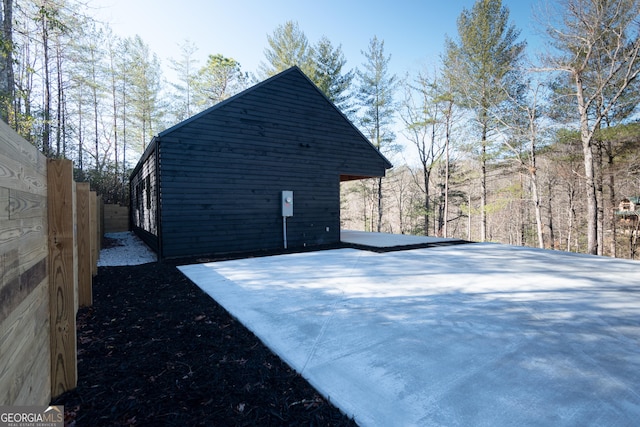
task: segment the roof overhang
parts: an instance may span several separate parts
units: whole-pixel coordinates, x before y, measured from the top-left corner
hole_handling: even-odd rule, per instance
[[[340,178],[340,182],[344,182],[348,181],[359,180],[374,178],[377,178],[377,176],[373,176],[355,175],[342,175],[341,173]]]

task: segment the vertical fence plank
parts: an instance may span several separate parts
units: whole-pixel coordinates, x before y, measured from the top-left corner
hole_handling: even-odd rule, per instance
[[[77,207],[78,253],[78,298],[79,306],[83,307],[92,305],[92,275],[93,271],[92,262],[93,258],[91,244],[92,237],[91,228],[91,193],[87,182],[77,183],[77,198],[78,202]]]
[[[96,226],[97,248],[97,253],[99,258],[100,249],[102,249],[102,237],[104,233],[104,219],[103,208],[104,204],[102,198],[99,194],[97,197],[97,205]],[[97,265],[97,258],[96,260],[96,267]]]
[[[97,268],[98,252],[98,234],[97,236],[98,229],[97,222],[98,218],[97,199],[97,195],[95,191],[90,191],[90,220],[91,240],[90,238],[91,246],[91,266],[92,276],[96,276],[98,272]]]
[[[76,331],[74,294],[77,283],[74,265],[77,250],[74,226],[75,212],[75,196],[73,178],[73,166],[71,161],[62,159],[56,160],[50,158],[47,162],[47,178],[49,241],[49,278],[51,346],[51,394],[53,398],[68,390],[75,388],[77,383]]]
[[[107,233],[124,232],[129,231],[129,214],[128,207],[122,206],[115,204],[103,204],[103,229],[105,234]]]

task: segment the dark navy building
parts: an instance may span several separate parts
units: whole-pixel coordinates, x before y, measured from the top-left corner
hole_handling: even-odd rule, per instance
[[[340,181],[384,176],[391,164],[296,66],[258,84],[162,132],[152,140],[132,173],[130,182],[132,229],[163,258],[202,256],[277,249],[284,247],[285,235],[288,248],[320,246],[340,242]],[[283,222],[283,206],[286,202],[291,215]],[[288,202],[283,201],[283,190],[287,196]]]

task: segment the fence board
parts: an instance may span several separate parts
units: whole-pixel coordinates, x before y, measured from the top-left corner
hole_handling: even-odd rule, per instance
[[[4,122],[0,121],[0,180],[3,187],[10,188],[42,195],[46,195],[47,190],[46,175],[42,172],[46,170],[46,158],[32,145],[28,143]]]
[[[99,213],[97,209],[97,195],[95,191],[91,191],[89,200],[90,202],[89,228],[90,236],[91,260],[91,271],[92,277],[97,275],[98,272],[97,267],[97,263],[99,250],[98,241],[97,231],[98,229],[97,225],[98,217]],[[88,305],[92,304],[91,300]]]
[[[19,190],[9,190],[9,196],[8,217],[11,219],[36,218],[41,217],[46,208],[46,197],[42,195],[26,192]]]
[[[0,220],[9,220],[9,189],[4,187],[0,187]]]
[[[47,276],[46,259],[43,259],[36,264],[13,279],[4,284],[0,290],[0,301],[2,301],[2,305],[0,305],[0,322],[4,321],[36,288]],[[10,264],[14,265],[19,264],[11,259]]]
[[[97,196],[96,211],[96,221],[95,232],[97,247],[97,256],[95,262],[96,274],[97,272],[97,262],[99,257],[99,253],[102,248],[102,237],[104,233],[103,220],[103,208],[104,204],[101,196]]]
[[[0,378],[0,404],[9,406],[44,405],[59,394],[76,386],[77,379],[76,328],[75,322],[78,306],[78,266],[76,185],[73,181],[73,166],[70,160],[48,160],[33,146],[23,139],[7,125],[0,121]],[[90,227],[97,227],[97,206],[92,212],[87,199],[87,210],[82,218],[89,224],[84,233],[88,241],[86,254],[89,282],[85,290],[91,291],[91,274],[99,246],[97,239],[101,232]],[[96,240],[96,247],[91,251],[90,239]]]
[[[54,397],[68,390],[75,388],[77,381],[75,302],[75,287],[77,287],[77,277],[74,265],[77,261],[77,249],[75,231],[76,209],[76,195],[73,179],[73,168],[70,160],[50,160],[47,169],[48,180],[49,226],[49,256],[50,298],[49,303],[51,314],[51,393]]]
[[[50,399],[49,333],[48,286],[46,277],[0,325],[0,355],[2,355],[2,364],[0,364],[0,401],[5,404],[18,405],[47,404]]]
[[[34,265],[47,257],[46,236],[46,223],[43,223],[43,218],[31,218],[22,220],[12,220],[2,221],[0,228],[0,265],[3,273],[0,280],[0,291],[6,284],[19,279],[21,274],[23,274],[27,271]]]
[[[49,310],[47,256],[47,187],[46,158],[4,123],[0,121],[0,324],[0,403],[7,405],[47,404],[50,399],[50,369]]]
[[[104,228],[104,233],[124,232],[129,231],[129,211],[128,207],[114,204],[106,204],[103,206]]]
[[[90,231],[91,221],[91,203],[90,201],[91,195],[89,183],[85,182],[81,183],[77,183],[77,225],[78,239],[77,243],[78,251],[78,302],[79,306],[88,306],[92,305],[92,275],[93,271],[92,262],[91,235]]]

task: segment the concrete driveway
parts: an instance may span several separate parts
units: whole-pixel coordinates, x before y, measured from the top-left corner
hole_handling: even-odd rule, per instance
[[[640,421],[640,262],[494,244],[468,244],[382,253],[344,249],[182,266],[181,271],[235,316],[324,395],[362,426],[588,426],[632,426]]]

